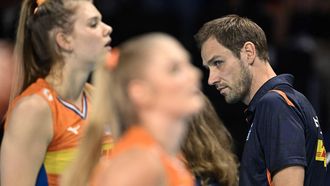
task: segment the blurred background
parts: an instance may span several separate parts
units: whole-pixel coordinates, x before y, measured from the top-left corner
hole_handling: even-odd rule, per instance
[[[112,26],[114,31],[111,36],[113,40],[112,45],[115,46],[121,42],[133,36],[147,32],[160,31],[168,33],[176,37],[191,52],[193,63],[203,71],[203,91],[211,100],[219,115],[234,138],[235,151],[240,159],[249,126],[245,123],[244,112],[246,106],[240,103],[232,105],[226,104],[223,98],[215,88],[207,85],[208,72],[202,67],[199,50],[196,46],[193,36],[204,22],[228,14],[234,13],[251,19],[263,28],[267,36],[270,52],[271,63],[277,74],[284,73],[292,73],[295,77],[295,88],[303,93],[311,102],[318,114],[325,139],[327,150],[330,150],[330,52],[330,0],[224,0],[98,0],[93,1],[103,16],[103,21]],[[10,44],[15,41],[16,30],[21,0],[0,0],[0,40]],[[0,79],[2,85],[4,80]]]

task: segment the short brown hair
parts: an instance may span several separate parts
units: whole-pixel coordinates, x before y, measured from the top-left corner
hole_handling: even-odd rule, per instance
[[[214,36],[218,42],[233,52],[236,57],[240,58],[240,51],[244,44],[248,41],[252,42],[255,45],[258,57],[263,60],[269,61],[268,49],[266,37],[264,31],[254,22],[247,18],[244,18],[237,15],[228,15],[223,17],[212,20],[208,22],[203,25],[195,36],[198,46],[201,47],[205,41]]]

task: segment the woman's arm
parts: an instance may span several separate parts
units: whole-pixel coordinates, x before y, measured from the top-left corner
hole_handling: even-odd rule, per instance
[[[36,179],[41,166],[48,146],[53,136],[52,117],[51,109],[46,101],[41,97],[37,95],[33,95],[20,100],[12,111],[8,119],[3,141],[1,148],[1,186],[22,185],[31,186],[35,185]]]

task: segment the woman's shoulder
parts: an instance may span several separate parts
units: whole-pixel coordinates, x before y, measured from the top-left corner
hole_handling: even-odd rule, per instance
[[[96,179],[92,182],[101,183],[106,183],[110,185],[158,185],[162,177],[163,171],[162,167],[159,160],[153,155],[144,149],[138,148],[131,148],[113,156],[108,159],[103,159],[98,166],[98,170],[94,175]]]
[[[14,122],[20,118],[28,118],[26,120],[30,119],[39,121],[39,117],[46,118],[44,119],[48,120],[48,116],[51,116],[51,107],[49,102],[53,100],[54,96],[51,89],[43,79],[39,79],[30,85],[21,93],[17,96],[15,98],[9,105],[8,111],[6,115],[6,119],[5,128],[10,119],[15,119]],[[24,119],[21,121],[25,122]]]
[[[35,135],[35,131],[42,133],[46,140],[50,140],[52,133],[52,129],[51,125],[52,121],[52,115],[51,110],[47,102],[40,95],[32,94],[34,95],[27,96],[17,101],[17,103],[11,109],[6,120],[5,126],[6,130],[10,130],[12,133],[15,132],[15,134],[26,137]]]
[[[32,95],[22,97],[16,101],[15,106],[14,104],[11,111],[16,117],[16,115],[23,116],[30,116],[39,115],[41,116],[50,113],[50,109],[49,105],[45,99],[40,96],[36,94],[32,94]]]

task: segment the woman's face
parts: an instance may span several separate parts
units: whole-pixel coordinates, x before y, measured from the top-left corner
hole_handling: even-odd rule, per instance
[[[72,40],[72,47],[75,57],[79,59],[79,61],[83,61],[95,63],[99,59],[103,59],[106,53],[111,50],[110,44],[111,40],[110,35],[113,29],[108,25],[102,22],[102,18],[99,12],[91,2],[87,1],[79,1],[77,6],[78,6],[74,16],[75,21],[73,27],[73,32],[69,35]]]
[[[185,49],[177,42],[171,39],[165,38],[161,38],[152,48],[150,52],[150,57],[145,60],[151,60],[147,62],[147,67],[145,67],[145,80],[148,82],[153,108],[158,109],[162,112],[171,114],[178,117],[187,116],[196,112],[199,111],[203,104],[202,98],[200,94],[200,88],[201,74],[199,70],[190,63],[190,57]]]

